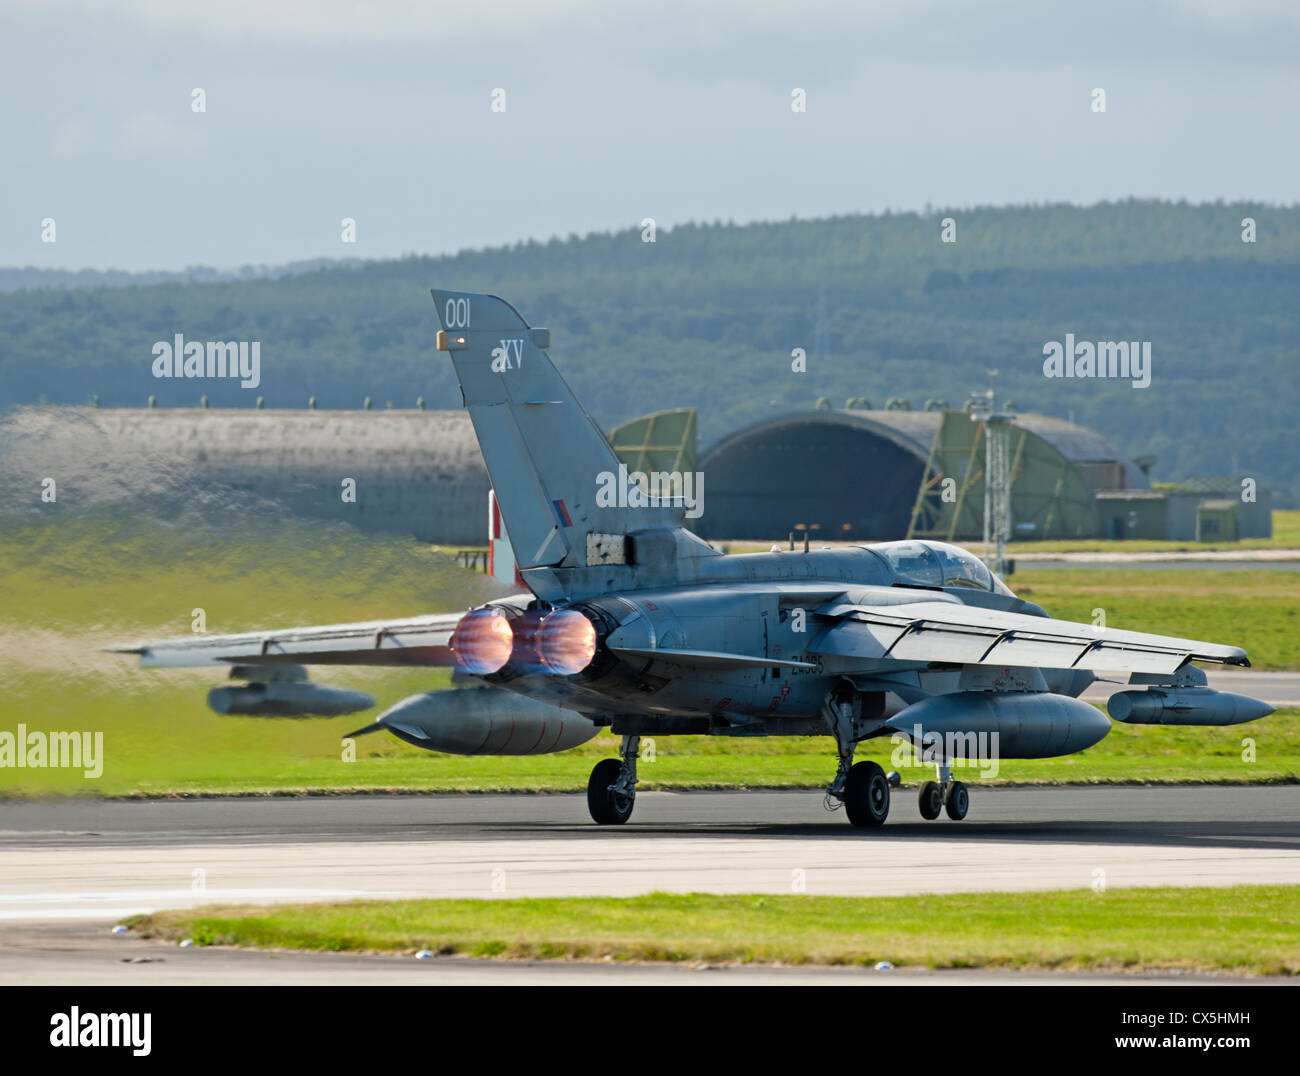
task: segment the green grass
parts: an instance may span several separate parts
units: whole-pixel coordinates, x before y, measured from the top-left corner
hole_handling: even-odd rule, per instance
[[[1132,539],[1118,540],[1095,538],[1067,540],[1025,540],[1008,542],[1006,549],[1011,557],[1032,553],[1129,553],[1168,552],[1192,554],[1212,552],[1246,552],[1256,550],[1300,550],[1300,510],[1276,510],[1272,512],[1273,534],[1270,538],[1254,538],[1206,543],[1183,540]],[[730,552],[741,553],[767,551],[773,543],[741,539],[725,542]],[[859,544],[844,542],[829,542],[814,532],[810,540],[813,547],[828,544],[832,546]],[[978,553],[983,549],[982,542],[961,541],[956,543]],[[802,533],[796,535],[796,542],[801,549]]]
[[[1300,669],[1300,572],[1269,570],[1152,570],[1116,568],[1107,569],[1019,571],[1010,583],[1017,594],[1042,606],[1055,618],[1093,623],[1095,609],[1103,609],[1107,627],[1149,632],[1241,646],[1246,649],[1255,670]]]
[[[202,682],[190,677],[162,682],[163,673],[151,673],[130,693],[98,693],[89,708],[76,683],[49,674],[39,692],[52,698],[39,718],[13,694],[0,703],[0,729],[14,729],[20,720],[32,728],[104,729],[105,772],[93,781],[66,769],[0,769],[0,795],[70,794],[116,796],[384,791],[577,791],[583,789],[595,760],[616,755],[617,740],[606,731],[584,746],[560,754],[526,757],[471,757],[428,753],[381,733],[357,740],[355,761],[343,761],[340,736],[366,723],[367,715],[298,721],[216,716],[206,709]],[[1110,736],[1086,752],[1057,759],[1003,761],[996,776],[965,769],[958,776],[969,783],[1223,782],[1228,783],[1300,781],[1300,710],[1288,710],[1243,727],[1187,728],[1114,725]],[[825,787],[835,770],[829,738],[732,738],[685,736],[654,738],[652,759],[638,766],[642,789]],[[330,679],[375,689],[383,705],[425,686],[418,674],[401,674],[396,680],[370,682],[363,675]],[[857,757],[877,760],[888,770],[900,763],[888,741],[869,741]],[[931,778],[929,766],[900,769],[907,785]],[[1243,739],[1254,742],[1255,760],[1243,761]],[[33,678],[23,677],[19,686],[30,692]]]
[[[340,524],[297,522],[216,530],[201,524],[168,525],[150,520],[69,517],[51,524],[18,524],[6,519],[0,538],[0,617],[6,644],[22,643],[21,632],[32,627],[91,638],[92,642],[190,634],[196,608],[203,609],[208,633],[402,616],[464,608],[501,591],[487,577],[460,569],[448,556],[408,539],[364,536]]]
[[[1253,975],[1300,975],[1300,886],[1239,886],[1223,888],[1153,888],[868,898],[780,895],[649,894],[631,898],[534,898],[382,901],[268,907],[228,907],[162,912],[128,921],[140,935],[169,939],[192,938],[197,944],[322,951],[432,952],[476,957],[815,965],[869,965],[885,959],[900,967],[1206,971]]]
[[[343,761],[340,736],[369,722],[374,714],[303,720],[219,717],[205,707],[206,689],[224,678],[220,670],[138,670],[132,657],[97,652],[110,642],[186,634],[195,608],[204,608],[210,632],[391,616],[460,608],[489,596],[489,582],[406,540],[362,538],[343,528],[297,524],[240,536],[190,527],[65,520],[52,527],[8,527],[0,540],[0,729],[103,730],[106,760],[103,777],[88,781],[77,770],[0,768],[0,795],[78,794],[139,795],[374,790],[575,790],[583,788],[594,760],[615,753],[609,734],[562,755],[516,758],[446,756],[420,751],[381,733],[358,740],[355,761]],[[1091,621],[1093,609],[1104,608],[1108,625],[1243,644],[1261,668],[1300,668],[1296,591],[1300,579],[1275,571],[1121,571],[1026,571],[1014,579],[1020,592],[1060,617]],[[1047,782],[1296,780],[1300,772],[1300,712],[1288,710],[1247,726],[1223,729],[1118,726],[1098,747],[1069,758],[1003,763],[997,780]],[[643,788],[824,787],[834,768],[828,739],[659,737],[653,762],[642,763]],[[325,682],[370,691],[381,709],[413,693],[448,687],[446,670],[326,669],[312,674]],[[891,768],[889,744],[875,743],[860,753]],[[1255,740],[1257,761],[1242,762],[1245,737]]]

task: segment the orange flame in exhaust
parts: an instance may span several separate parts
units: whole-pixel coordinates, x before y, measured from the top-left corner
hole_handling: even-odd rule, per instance
[[[514,638],[509,619],[500,611],[493,609],[480,609],[471,612],[462,617],[452,635],[450,643],[458,668],[470,674],[487,675],[497,672],[509,661],[514,643]]]
[[[585,616],[573,610],[561,610],[544,618],[538,632],[538,654],[543,665],[552,672],[559,675],[572,675],[580,672],[587,667],[595,656],[597,645],[595,625]]]

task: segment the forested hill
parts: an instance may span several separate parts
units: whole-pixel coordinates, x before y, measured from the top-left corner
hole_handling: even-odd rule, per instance
[[[269,407],[358,407],[367,395],[379,406],[460,406],[448,362],[433,350],[434,317],[429,286],[500,293],[533,323],[553,329],[551,357],[604,426],[659,407],[697,406],[703,443],[765,415],[863,396],[879,407],[889,398],[943,399],[958,407],[997,368],[1001,390],[1021,408],[1073,419],[1104,432],[1131,455],[1155,454],[1157,478],[1246,472],[1273,488],[1281,504],[1298,503],[1300,464],[1295,439],[1300,370],[1300,208],[1128,201],[1089,208],[1058,206],[950,210],[744,225],[702,224],[659,230],[654,243],[642,242],[642,228],[437,257],[246,270],[240,279],[205,279],[203,271],[172,279],[0,270],[8,285],[41,284],[0,295],[0,404],[82,402],[95,393],[103,406],[141,406],[152,393],[163,407],[195,406],[205,392],[214,407],[251,407],[259,394]],[[152,345],[179,333],[188,339],[261,341],[261,386],[153,378]],[[1048,379],[1043,374],[1043,346],[1070,333],[1079,341],[1151,341],[1151,387],[1136,390],[1126,381]],[[793,348],[806,349],[807,373],[791,372]],[[956,242],[940,242],[944,217],[955,220]],[[1256,243],[1241,241],[1246,216],[1256,221]]]

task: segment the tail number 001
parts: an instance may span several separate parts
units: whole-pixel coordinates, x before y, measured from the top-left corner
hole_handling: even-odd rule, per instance
[[[464,297],[456,299],[447,299],[445,306],[445,316],[444,320],[447,328],[470,328],[470,301]]]

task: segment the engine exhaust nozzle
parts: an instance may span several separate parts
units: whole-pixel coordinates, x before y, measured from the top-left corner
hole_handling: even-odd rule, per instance
[[[457,669],[475,675],[489,675],[498,671],[509,661],[514,645],[514,635],[509,619],[498,609],[478,609],[467,613],[459,622],[451,637],[450,648],[455,656]]]
[[[574,610],[560,610],[545,617],[537,629],[537,650],[541,663],[548,671],[557,675],[574,675],[586,669],[596,655],[597,635],[595,626],[589,618]]]

